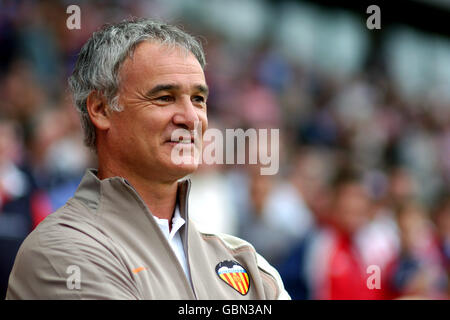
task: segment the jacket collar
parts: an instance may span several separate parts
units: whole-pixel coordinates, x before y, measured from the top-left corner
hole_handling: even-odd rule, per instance
[[[91,209],[97,211],[102,201],[112,200],[116,203],[119,203],[123,201],[130,201],[130,193],[133,195],[134,203],[126,203],[129,205],[138,204],[140,207],[145,206],[149,213],[150,211],[138,193],[130,183],[125,178],[117,176],[108,178],[101,180],[97,177],[97,169],[91,169],[87,169],[75,193],[74,198],[81,201]],[[187,221],[188,219],[188,199],[191,182],[189,179],[181,179],[178,183],[177,196],[177,200],[179,207],[181,217]]]

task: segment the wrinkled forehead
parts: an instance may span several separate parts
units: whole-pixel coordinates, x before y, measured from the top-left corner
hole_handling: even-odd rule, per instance
[[[124,65],[136,64],[140,67],[146,65],[150,65],[161,64],[165,62],[179,60],[177,61],[183,60],[187,63],[190,63],[203,70],[203,68],[198,60],[190,50],[180,44],[167,42],[162,42],[155,40],[147,40],[139,43],[136,46],[129,54],[123,62],[122,69]]]
[[[158,80],[175,81],[191,81],[205,85],[205,77],[203,69],[195,56],[187,49],[179,45],[173,44],[160,43],[152,41],[144,41],[135,48],[133,55],[127,58],[122,65],[119,72],[119,77],[121,82],[129,82]]]

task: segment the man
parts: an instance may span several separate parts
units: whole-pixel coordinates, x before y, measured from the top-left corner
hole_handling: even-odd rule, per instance
[[[98,156],[98,170],[88,170],[74,196],[67,204],[44,220],[27,238],[19,251],[10,277],[7,299],[281,299],[289,297],[276,270],[257,254],[251,245],[233,236],[200,233],[189,220],[187,207],[190,180],[179,180],[197,169],[197,161],[173,161],[174,148],[183,151],[188,155],[200,145],[194,141],[196,128],[201,124],[202,134],[207,127],[206,103],[208,91],[203,70],[205,61],[201,45],[189,35],[172,26],[141,19],[126,21],[105,27],[93,35],[82,49],[69,82],[77,108],[80,112],[87,145],[95,149]],[[173,133],[180,129],[191,133],[186,142]]]
[[[304,247],[297,251],[298,257],[304,261],[300,262],[303,273],[297,283],[300,285],[298,293],[304,291],[311,299],[332,300],[352,300],[356,299],[371,300],[381,298],[382,291],[371,289],[368,284],[367,266],[361,254],[361,249],[356,241],[356,237],[367,223],[371,206],[371,202],[360,175],[352,170],[344,169],[337,173],[333,183],[329,209],[326,223],[308,236],[304,243]],[[306,292],[302,286],[306,283]]]

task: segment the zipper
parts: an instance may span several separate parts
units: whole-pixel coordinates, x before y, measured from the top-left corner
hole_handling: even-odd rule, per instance
[[[193,285],[192,280],[190,264],[189,259],[187,242],[188,236],[188,223],[187,219],[186,220],[185,225],[186,230],[185,233],[185,238],[184,240],[186,244],[186,249],[185,253],[187,266],[188,267],[189,279],[187,277],[181,264],[170,245],[170,244],[164,235],[162,235],[167,244],[169,248],[172,252],[177,264],[184,275],[186,281],[190,286],[192,292],[196,301],[198,298]],[[142,203],[149,214],[153,217],[153,215],[148,207],[139,194],[135,189],[125,178],[121,177],[122,180],[127,187],[138,199]],[[188,188],[186,194],[185,205],[186,213],[186,217],[187,218],[187,205],[188,197],[190,190],[191,183],[188,179]],[[158,231],[161,232],[158,225]]]
[[[187,187],[184,206],[185,210],[185,221],[186,219],[185,228],[185,235],[184,239],[185,249],[186,247],[185,253],[188,270],[189,276],[189,280],[191,285],[192,291],[196,300],[198,300],[197,294],[196,294],[192,279],[192,274],[190,265],[188,239],[188,224],[189,226],[188,219],[189,221],[188,212],[188,200],[191,187],[191,181],[186,179],[187,183]]]

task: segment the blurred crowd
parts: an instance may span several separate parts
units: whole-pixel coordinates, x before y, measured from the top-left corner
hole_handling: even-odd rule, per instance
[[[211,94],[208,100],[209,126],[223,130],[227,128],[280,128],[280,172],[273,176],[261,176],[258,165],[203,165],[193,177],[190,216],[202,228],[215,232],[226,232],[248,240],[280,273],[293,299],[385,299],[415,297],[446,300],[450,293],[450,103],[438,96],[411,99],[403,95],[387,69],[371,67],[344,77],[291,59],[281,52],[270,38],[255,46],[232,45],[221,33],[203,29],[194,20],[178,19],[176,23],[203,37],[208,64],[205,72]],[[0,14],[0,294],[4,295],[10,270],[19,245],[38,223],[67,201],[74,192],[86,168],[95,166],[95,156],[84,145],[79,119],[67,88],[67,81],[80,48],[94,30],[106,22],[117,21],[130,16],[154,16],[155,11],[164,15],[163,8],[144,1],[82,2],[82,30],[66,29],[66,3],[62,1],[3,1]]]

